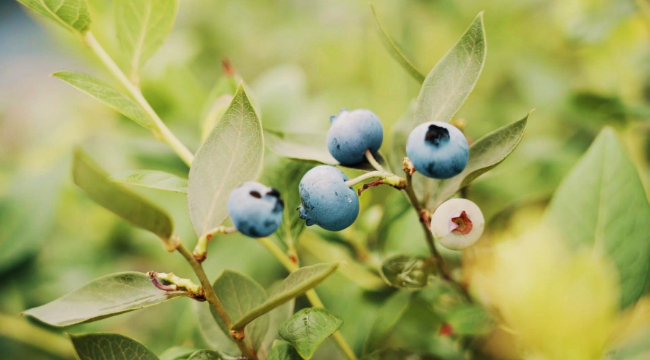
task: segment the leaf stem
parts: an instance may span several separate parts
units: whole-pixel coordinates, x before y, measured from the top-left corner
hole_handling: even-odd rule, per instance
[[[384,170],[382,166],[378,163],[372,154],[370,150],[366,150],[365,154],[366,158],[368,161],[377,171],[384,172]]]
[[[288,255],[269,238],[261,238],[257,240],[273,255],[277,258],[287,271],[292,272],[297,271],[300,267],[290,259]],[[357,358],[353,351],[341,334],[338,331],[333,334],[333,338],[341,350],[349,360],[357,360]],[[306,297],[314,307],[326,308],[313,288],[305,293]]]
[[[189,250],[181,243],[179,243],[177,250],[187,261],[190,265],[199,279],[204,291],[206,299],[224,323],[225,327],[229,329],[232,327],[233,323],[215,292],[210,281],[207,276],[201,264],[197,261]],[[253,350],[247,347],[242,337],[236,336],[230,336],[237,345],[244,356],[251,360],[256,360],[258,359]]]
[[[207,249],[209,241],[211,241],[214,236],[218,234],[229,234],[236,233],[238,230],[234,227],[218,226],[218,227],[210,231],[198,239],[197,244],[194,249],[193,254],[194,258],[200,263],[206,259],[207,255]]]
[[[99,43],[90,30],[82,38],[85,44],[90,48],[109,71],[124,87],[134,99],[143,109],[152,120],[156,127],[154,132],[161,140],[168,144],[189,167],[193,160],[193,155],[185,146],[169,129],[163,122],[147,101],[138,87],[134,85]]]

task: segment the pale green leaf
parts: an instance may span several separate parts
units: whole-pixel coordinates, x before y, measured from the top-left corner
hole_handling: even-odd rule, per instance
[[[303,360],[298,353],[295,348],[288,343],[283,341],[275,341],[267,359],[268,360]]]
[[[453,48],[449,50],[446,54],[433,68],[424,81],[416,103],[415,116],[415,124],[432,121],[449,122],[461,107],[473,89],[483,68],[487,49],[483,21],[483,16],[481,12]]]
[[[173,232],[173,225],[172,220],[166,212],[134,192],[121,185],[110,180],[109,176],[102,170],[81,150],[77,149],[74,154],[73,175],[74,182],[83,190],[97,203],[136,226],[149,231],[164,239],[170,239]]]
[[[343,319],[323,308],[305,308],[294,315],[279,328],[279,333],[282,338],[291,344],[302,357],[306,359],[310,359],[319,346],[331,335],[335,333],[343,324]]]
[[[441,180],[430,179],[434,184],[436,191],[436,205],[443,202],[477,178],[502,162],[516,149],[523,136],[530,113],[527,116],[520,120],[502,127],[484,136],[470,146],[469,159],[467,165],[463,171],[456,176],[449,179]]]
[[[138,103],[128,96],[120,92],[109,85],[91,76],[84,74],[71,71],[60,71],[52,74],[52,75],[64,81],[101,102],[142,126],[150,129],[154,129],[154,123]]]
[[[472,304],[462,304],[451,309],[446,315],[445,320],[451,327],[455,335],[485,335],[491,332],[494,324],[493,320],[489,313],[482,307],[480,305]]]
[[[293,315],[295,307],[295,299],[293,299],[276,308],[269,313],[269,328],[262,344],[261,350],[258,354],[262,353],[267,354],[271,348],[273,343],[279,338],[278,329],[280,325],[290,318]],[[274,292],[277,287],[281,284],[277,282],[277,286],[273,286],[267,291]]]
[[[312,255],[321,261],[330,262],[344,262],[346,265],[339,268],[338,273],[365,290],[370,291],[380,291],[386,289],[386,284],[378,275],[359,263],[351,256],[349,252],[344,246],[326,241],[314,235],[307,233],[300,242],[299,249],[308,251]]]
[[[342,166],[354,169],[366,171],[374,171],[375,169],[366,161],[357,165],[350,166],[342,165],[335,159],[332,156],[327,148],[326,133],[297,133],[285,132],[276,130],[264,129],[266,144],[271,151],[280,156],[292,159],[312,161],[324,164]],[[376,160],[381,166],[388,167],[382,153],[378,153]]]
[[[17,173],[4,196],[0,197],[0,258],[0,274],[42,250],[42,243],[48,241],[51,229],[55,223],[61,188],[68,178],[69,170],[69,162],[65,161],[54,166],[41,174],[35,175],[25,172]]]
[[[229,94],[225,94],[215,100],[210,108],[203,121],[201,131],[201,138],[203,141],[207,138],[211,131],[225,113],[232,102],[233,96]]]
[[[378,347],[406,311],[411,300],[412,292],[406,291],[398,291],[388,298],[377,314],[377,316],[371,326],[363,347],[363,353],[368,354]]]
[[[380,21],[377,15],[374,5],[371,3],[370,5],[378,34],[385,48],[394,59],[416,80],[420,83],[424,82],[425,76],[419,71],[415,67],[411,61],[406,56],[399,47],[388,35]]]
[[[200,350],[195,352],[186,360],[222,360],[221,354],[219,352],[211,350]]]
[[[226,311],[234,322],[237,322],[254,309],[266,301],[267,295],[263,287],[248,276],[238,272],[226,270],[217,279],[213,285],[215,292],[221,301]],[[269,315],[267,314],[256,319],[246,326],[244,340],[248,346],[252,348],[256,351],[260,349],[268,329],[269,325]],[[229,334],[231,330],[226,328],[219,316],[211,309],[214,318],[217,322],[224,333]]]
[[[21,3],[32,10],[37,12],[60,24],[67,29],[75,32],[84,33],[88,31],[91,23],[91,20],[86,0],[17,0]]]
[[[158,360],[158,357],[145,346],[137,341],[122,335],[107,333],[98,333],[96,334],[75,335],[69,334],[79,360]]]
[[[420,289],[429,285],[435,273],[436,269],[432,259],[403,255],[398,255],[385,260],[381,267],[381,274],[386,283],[395,287],[407,289]]]
[[[230,192],[246,181],[254,181],[261,172],[263,162],[264,142],[261,124],[242,86],[240,86],[229,108],[214,128],[204,143],[197,152],[190,170],[188,190],[188,204],[191,222],[199,238],[221,224],[228,217],[227,203]]]
[[[173,347],[164,351],[160,356],[160,360],[185,360],[197,350],[192,348],[184,347]]]
[[[546,225],[557,231],[566,242],[574,247],[584,247],[593,248],[608,255],[614,262],[618,269],[621,282],[621,306],[626,307],[634,303],[641,295],[647,280],[650,265],[650,206],[636,169],[612,129],[606,128],[599,135],[586,153],[561,183],[546,211]]]
[[[299,214],[296,210],[301,204],[301,200],[298,188],[301,180],[305,173],[315,166],[313,163],[293,160],[272,155],[266,155],[266,162],[261,179],[262,183],[278,190],[285,205],[284,208],[282,222],[275,234],[280,240],[287,244],[295,244],[306,226],[304,220],[300,219]]]
[[[321,264],[303,267],[293,272],[283,281],[278,289],[263,303],[251,310],[233,325],[233,329],[239,329],[255,319],[267,313],[277,307],[315,287],[329,276],[338,268],[339,264]]]
[[[136,170],[123,172],[113,175],[112,180],[118,182],[130,185],[179,193],[187,193],[187,188],[188,180],[166,172],[153,170]]]
[[[128,72],[132,78],[137,79],[139,70],[146,62],[161,46],[171,31],[173,27],[178,9],[178,0],[114,0],[117,38],[121,49],[128,63]]]
[[[208,303],[193,302],[193,306],[197,317],[198,325],[201,334],[206,343],[212,348],[218,349],[227,353],[235,353],[239,350],[229,334],[225,333],[219,325],[213,316],[211,307]]]
[[[31,316],[47,324],[60,327],[95,321],[159,304],[178,297],[188,296],[186,292],[182,291],[167,292],[159,289],[152,285],[149,278],[146,274],[137,272],[123,272],[100,277],[81,287],[45,305],[28,310],[22,314]]]

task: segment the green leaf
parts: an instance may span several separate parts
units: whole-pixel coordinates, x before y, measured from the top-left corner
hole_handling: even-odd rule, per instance
[[[300,219],[299,214],[296,210],[301,204],[300,195],[298,189],[300,181],[306,172],[313,168],[315,164],[307,162],[291,160],[272,155],[266,157],[266,162],[261,178],[261,182],[268,186],[277,189],[280,193],[285,205],[283,215],[282,222],[276,233],[275,233],[279,240],[287,244],[295,244],[306,226],[304,220]]]
[[[98,333],[96,334],[75,335],[69,334],[79,360],[158,360],[158,357],[145,346],[137,341],[122,335],[107,333]]]
[[[102,170],[81,150],[77,149],[74,154],[73,175],[74,182],[83,190],[97,203],[136,226],[149,231],[164,239],[170,239],[173,232],[173,225],[172,220],[166,212],[134,192],[121,185],[111,181],[108,175]]]
[[[636,169],[611,128],[605,128],[596,139],[586,153],[561,183],[546,211],[545,219],[547,225],[558,232],[566,242],[576,248],[581,247],[594,248],[607,254],[618,268],[622,290],[621,306],[626,307],[634,303],[641,295],[649,275],[650,263],[650,242],[648,238],[650,231],[650,205]]]
[[[275,341],[271,350],[269,353],[267,360],[303,360],[298,353],[295,348],[288,343],[283,341]]]
[[[282,282],[280,286],[265,302],[251,310],[233,325],[233,329],[240,329],[255,319],[267,313],[277,307],[313,288],[323,281],[337,269],[340,264],[337,263],[333,264],[321,264],[303,267],[292,273]]]
[[[152,306],[180,297],[187,296],[186,292],[182,291],[166,292],[158,289],[152,285],[149,278],[146,274],[137,272],[123,272],[100,277],[81,287],[45,305],[27,310],[22,314],[30,316],[50,325],[60,327],[83,323],[91,322]]]
[[[89,29],[91,22],[88,6],[85,0],[17,0],[21,3],[32,10],[37,12],[60,24],[65,28],[73,32],[86,33]]]
[[[161,46],[173,28],[178,8],[178,0],[114,0],[117,39],[121,49],[128,63],[128,72],[133,79],[137,79],[139,70],[146,62]]]
[[[308,233],[303,238],[300,244],[301,249],[304,249],[320,260],[327,262],[342,262],[347,265],[339,268],[338,273],[365,290],[370,291],[378,291],[385,290],[386,286],[384,282],[378,275],[356,261],[350,254],[348,250],[341,245],[332,243]]]
[[[215,100],[206,115],[202,124],[201,133],[201,139],[204,141],[209,135],[212,130],[221,118],[225,113],[232,102],[233,96],[229,94],[225,94]]]
[[[213,285],[215,292],[221,301],[226,311],[234,322],[237,322],[254,309],[266,301],[267,295],[264,288],[247,275],[237,272],[229,270],[225,270],[217,279]],[[268,329],[269,325],[269,315],[265,315],[256,319],[246,326],[245,331],[245,341],[248,346],[256,350],[260,349]],[[230,329],[227,329],[217,314],[211,309],[213,316],[225,334],[230,334]]]
[[[466,168],[458,175],[452,178],[443,180],[427,180],[434,182],[437,191],[435,207],[449,198],[481,175],[503,162],[516,148],[522,139],[530,113],[527,116],[520,120],[502,127],[484,136],[470,146],[469,159]]]
[[[60,71],[52,74],[54,76],[68,83],[74,87],[96,99],[142,126],[149,129],[154,129],[154,123],[138,103],[128,96],[118,91],[106,83],[88,75],[71,71]]]
[[[446,322],[452,327],[454,335],[487,335],[493,328],[494,323],[491,317],[483,307],[473,304],[463,304],[453,308],[450,312],[446,314]]]
[[[326,133],[298,133],[284,132],[276,130],[264,129],[264,135],[266,140],[266,144],[271,151],[280,156],[292,159],[313,161],[324,164],[348,167],[348,168],[366,171],[374,171],[375,169],[366,161],[360,164],[352,166],[342,165],[331,156],[327,147]],[[378,163],[384,167],[388,166],[382,154],[378,153],[376,159]]]
[[[387,349],[383,350],[380,350],[366,356],[362,357],[362,360],[402,360],[406,359],[411,360],[438,360],[439,358],[433,355],[429,354],[421,354],[417,352],[409,350],[399,349]]]
[[[7,188],[7,193],[0,198],[0,258],[0,273],[5,271],[17,265],[26,259],[42,250],[42,244],[49,238],[50,232],[55,223],[62,185],[67,179],[69,172],[69,163],[66,161],[55,165],[43,173],[36,175],[19,172],[12,181],[12,185]]]
[[[376,28],[382,43],[391,56],[416,80],[420,83],[424,83],[425,77],[420,71],[418,71],[411,61],[406,56],[399,47],[388,35],[381,23],[377,15],[374,5],[371,2],[370,5],[375,22]]]
[[[227,203],[230,192],[246,181],[254,181],[261,172],[263,162],[264,142],[261,124],[242,86],[240,86],[229,108],[214,128],[204,143],[197,152],[190,170],[188,190],[188,203],[191,221],[198,236],[201,237],[220,225],[228,217]]]
[[[406,291],[398,291],[388,299],[379,311],[369,331],[363,347],[363,353],[366,354],[377,348],[406,311],[411,300],[412,292]]]
[[[173,347],[164,351],[160,356],[160,360],[185,360],[198,350],[192,348],[184,347]]]
[[[279,326],[287,320],[293,315],[295,307],[295,299],[293,299],[276,308],[269,313],[269,328],[262,344],[261,350],[257,355],[261,355],[262,352],[266,354],[270,350],[272,345],[279,337],[278,330]],[[278,281],[277,286],[272,286],[268,291],[275,290],[280,284]]]
[[[186,360],[222,360],[221,354],[219,352],[211,350],[200,350],[195,352]]]
[[[112,180],[130,185],[179,193],[187,193],[188,180],[166,172],[153,170],[136,170],[134,171],[128,171],[116,174],[112,178]]]
[[[431,259],[404,255],[398,255],[388,259],[381,265],[381,274],[386,283],[395,287],[407,289],[420,289],[429,285],[436,270],[435,266]]]
[[[281,337],[292,345],[303,358],[310,359],[316,350],[328,337],[336,332],[343,324],[343,319],[323,308],[305,308],[294,315],[279,328],[279,333]]]
[[[240,350],[232,340],[231,336],[225,333],[215,319],[210,304],[198,302],[193,302],[194,309],[197,316],[198,326],[201,334],[206,343],[212,348],[219,349],[227,353],[235,353]]]
[[[415,118],[416,124],[433,121],[449,122],[461,107],[473,89],[483,68],[487,49],[483,21],[483,14],[480,13],[455,46],[438,62],[425,79],[416,103]]]

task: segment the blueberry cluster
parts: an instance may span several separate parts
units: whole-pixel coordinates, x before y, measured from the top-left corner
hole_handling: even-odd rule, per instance
[[[321,165],[313,168],[304,175],[299,184],[301,203],[298,209],[300,218],[305,219],[307,226],[316,225],[331,231],[340,231],[353,224],[359,213],[359,198],[354,189],[346,183],[349,179],[342,171],[333,166]],[[413,129],[408,138],[406,148],[408,158],[416,171],[429,178],[446,179],[460,174],[467,166],[469,155],[469,146],[464,134],[456,127],[448,123],[435,121],[421,124]],[[367,161],[368,157],[376,157],[383,141],[383,126],[377,115],[368,109],[343,110],[339,114],[330,118],[331,126],[327,136],[327,146],[331,155],[342,165],[355,166]],[[264,237],[274,232],[281,223],[284,205],[277,191],[255,182],[248,182],[233,191],[229,199],[228,208],[233,223],[240,232],[252,237]],[[484,219],[479,208],[468,199],[452,199],[441,205],[432,215],[430,228],[433,235],[440,245],[453,250],[462,250],[477,241],[483,230]]]

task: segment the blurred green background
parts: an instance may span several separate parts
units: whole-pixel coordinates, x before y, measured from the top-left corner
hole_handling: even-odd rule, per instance
[[[501,126],[522,118],[530,109],[535,108],[521,145],[505,163],[472,185],[468,198],[479,204],[488,219],[508,209],[543,206],[561,180],[603,126],[614,126],[637,164],[647,191],[649,182],[650,133],[650,21],[632,0],[375,0],[378,13],[387,30],[425,74],[456,41],[478,13],[484,10],[488,47],[487,62],[479,82],[457,117],[467,120],[466,133],[474,140]],[[63,69],[89,73],[105,80],[113,80],[74,36],[23,9],[14,0],[1,0],[0,5],[0,309],[0,328],[10,326],[5,317],[48,302],[99,276],[120,271],[171,271],[188,278],[192,273],[180,256],[164,252],[155,236],[136,229],[95,204],[73,186],[69,173],[72,147],[82,144],[111,171],[154,168],[186,176],[188,168],[164,145],[134,123],[49,75]],[[299,131],[327,131],[330,116],[343,108],[368,108],[378,114],[387,130],[406,110],[411,100],[418,96],[419,86],[387,53],[380,43],[367,1],[351,0],[245,0],[229,1],[183,0],[172,35],[143,71],[143,93],[162,118],[193,152],[199,145],[201,119],[210,90],[222,75],[222,59],[228,59],[250,86],[266,127]],[[98,322],[65,329],[74,333],[94,331],[118,332],[139,340],[158,353],[174,345],[206,346],[197,331],[190,300],[185,299]],[[409,212],[377,230],[383,208],[374,204],[401,202],[387,189],[377,188],[363,194],[361,221],[341,237],[354,240],[380,236],[386,242],[377,257],[395,253],[424,254],[427,250],[414,212]],[[362,347],[369,325],[387,294],[367,292],[338,274],[317,288],[327,306],[346,320],[342,332],[358,351]],[[255,241],[236,235],[212,241],[206,269],[213,276],[226,267],[244,271],[266,287],[286,275],[281,266]],[[178,235],[191,247],[196,239],[189,222],[185,196],[151,191],[142,192],[173,213]],[[111,0],[89,0],[96,35],[112,55],[116,53]],[[2,335],[0,330],[0,348],[7,359],[57,359],[56,355]],[[304,263],[322,261],[304,248]],[[334,350],[330,343],[319,352],[322,359]]]

